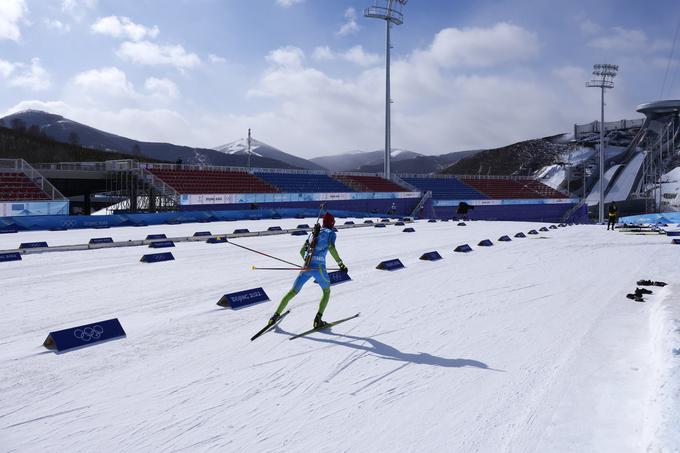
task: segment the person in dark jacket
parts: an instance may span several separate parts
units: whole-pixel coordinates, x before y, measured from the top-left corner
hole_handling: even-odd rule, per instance
[[[607,229],[608,231],[611,225],[612,232],[613,230],[614,232],[616,222],[617,220],[617,208],[616,203],[612,201],[609,207],[608,212],[608,222]]]

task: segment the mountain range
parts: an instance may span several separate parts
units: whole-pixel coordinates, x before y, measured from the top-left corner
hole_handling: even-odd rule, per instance
[[[474,154],[479,151],[463,151],[431,156],[424,155],[413,151],[398,149],[393,149],[391,155],[391,167],[394,172],[403,173],[431,173],[438,172],[466,157]],[[383,172],[384,150],[368,152],[356,151],[330,156],[317,157],[309,160],[333,171],[381,172]]]
[[[106,132],[52,113],[36,110],[26,110],[0,118],[0,124],[12,129],[29,131],[34,136],[42,135],[62,143],[77,145],[96,150],[126,154],[133,158],[144,156],[150,159],[175,163],[180,160],[185,164],[232,166],[244,167],[248,165],[248,148],[246,139],[242,139],[218,146],[212,149],[177,145],[169,143],[141,141]],[[250,163],[251,167],[364,172],[383,172],[384,151],[353,151],[346,153],[309,159],[304,159],[288,153],[258,140],[251,139],[251,149]],[[394,172],[405,173],[433,173],[442,171],[451,165],[479,151],[455,152],[433,156],[424,155],[410,150],[394,149],[392,153],[392,168]]]
[[[183,146],[168,143],[140,141],[99,130],[63,117],[58,115],[36,110],[27,110],[6,116],[0,119],[5,126],[14,129],[34,130],[36,135],[44,135],[57,141],[64,143],[76,144],[98,150],[129,154],[131,159],[140,153],[148,158],[175,163],[179,158],[184,164],[194,164],[232,166],[246,166],[248,157],[243,154],[228,154],[212,149]],[[253,156],[251,161],[252,167],[277,168],[301,168],[272,158],[261,156]]]

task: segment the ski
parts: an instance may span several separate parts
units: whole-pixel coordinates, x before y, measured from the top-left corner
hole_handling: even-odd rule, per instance
[[[293,336],[288,340],[293,340],[300,337],[319,331],[330,328],[344,322],[359,317],[360,313],[355,314],[355,315],[329,323],[323,327],[315,328],[309,330],[299,334]]]
[[[281,320],[290,313],[290,310],[288,310],[282,314],[276,322],[270,325],[268,324],[254,335],[255,336],[252,336],[250,340],[252,341],[256,339],[265,333],[276,327]]]

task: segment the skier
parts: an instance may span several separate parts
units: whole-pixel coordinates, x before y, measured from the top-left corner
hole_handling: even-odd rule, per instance
[[[349,271],[341,260],[335,247],[336,234],[333,230],[335,219],[333,215],[327,212],[323,217],[323,228],[319,228],[319,224],[315,225],[315,229],[311,243],[307,240],[300,251],[301,256],[305,259],[305,267],[298,275],[291,290],[283,297],[275,313],[269,320],[269,325],[273,324],[278,320],[289,301],[296,296],[304,284],[312,277],[318,282],[323,292],[318,311],[314,319],[313,328],[323,328],[327,323],[322,320],[323,313],[329,301],[330,293],[330,280],[326,270],[325,258],[328,251],[334,259],[343,273]]]
[[[612,202],[609,207],[608,212],[608,221],[607,230],[609,230],[610,225],[612,229],[612,232],[615,228],[615,226],[617,218],[617,208],[615,202],[612,201]]]

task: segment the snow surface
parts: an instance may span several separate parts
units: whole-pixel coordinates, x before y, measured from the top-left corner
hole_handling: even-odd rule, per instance
[[[1,263],[3,312],[0,321],[0,451],[108,451],[409,452],[449,451],[474,452],[588,452],[679,451],[680,395],[680,303],[678,249],[667,237],[614,233],[592,225],[563,228],[506,243],[495,241],[499,236],[542,226],[534,223],[474,221],[462,228],[453,223],[415,223],[416,233],[404,234],[401,227],[339,230],[337,247],[354,280],[334,287],[325,318],[331,320],[361,312],[361,316],[329,331],[288,342],[290,335],[310,328],[321,292],[310,282],[291,303],[292,312],[277,330],[251,343],[248,338],[262,326],[293,281],[294,271],[251,271],[251,266],[279,266],[276,262],[228,244],[180,243],[172,251],[177,261],[149,264],[137,262],[150,249],[138,247],[24,255],[23,261]],[[0,248],[12,248],[22,241],[45,240],[51,244],[87,242],[91,237],[142,238],[151,233],[188,234],[203,230],[217,232],[314,222],[310,218],[55,232],[28,232],[0,236]],[[47,332],[118,316],[128,337],[59,355],[40,347]],[[279,235],[233,241],[298,263],[300,237]],[[224,293],[262,286],[273,301],[234,311],[214,305]],[[624,298],[642,277],[671,283],[639,304]],[[407,268],[390,273],[374,269],[380,261],[399,257]],[[435,262],[419,261],[420,254],[437,249],[445,259]],[[452,253],[454,246],[468,242],[475,250],[467,254]],[[494,240],[494,247],[476,247],[480,239]]]

